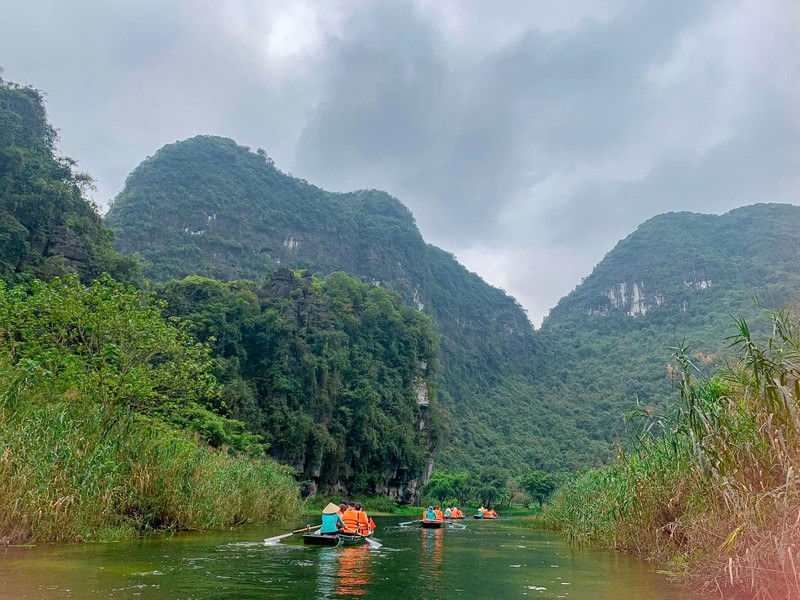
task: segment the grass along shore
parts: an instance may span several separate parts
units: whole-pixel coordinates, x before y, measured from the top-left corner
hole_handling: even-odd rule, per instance
[[[98,407],[75,402],[32,402],[26,397],[11,399],[7,383],[0,390],[0,543],[20,543],[117,539],[156,529],[172,530],[209,529],[280,518],[301,511],[296,482],[272,460],[239,458],[200,444],[181,433],[135,417],[113,420]],[[0,370],[0,380],[6,382],[7,371]]]
[[[680,370],[682,405],[672,419],[658,423],[661,435],[645,433],[635,454],[620,453],[614,467],[589,472],[561,488],[547,507],[544,521],[552,528],[561,530],[570,542],[623,550],[670,566],[673,573],[721,596],[778,599],[800,596],[800,396],[800,340],[796,319],[784,312],[773,315],[773,336],[756,342],[744,321],[740,321],[732,343],[738,350],[738,361],[728,372],[710,380],[696,381],[690,362],[682,357]]]

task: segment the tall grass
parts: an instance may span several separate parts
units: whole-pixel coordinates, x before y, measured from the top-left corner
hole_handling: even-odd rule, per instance
[[[296,482],[273,460],[234,457],[222,450],[205,447],[187,435],[165,424],[81,398],[76,390],[63,390],[55,378],[49,382],[28,376],[25,371],[0,358],[0,543],[78,540],[120,537],[151,529],[185,530],[215,528],[277,518],[301,511]]]
[[[746,322],[740,320],[731,344],[738,349],[738,362],[717,378],[697,382],[690,362],[681,354],[680,384],[682,404],[672,419],[658,423],[661,434],[645,431],[634,454],[619,453],[616,463],[608,469],[587,473],[561,488],[547,510],[550,525],[562,529],[571,541],[626,550],[651,559],[671,562],[673,570],[726,597],[741,594],[766,599],[800,597],[800,490],[800,446],[800,339],[796,323],[785,313],[773,314],[773,335],[760,342],[753,339]]]

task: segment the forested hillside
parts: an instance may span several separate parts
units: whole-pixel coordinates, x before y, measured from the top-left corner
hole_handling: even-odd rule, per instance
[[[85,282],[105,271],[123,280],[130,280],[139,269],[135,261],[121,256],[113,249],[113,233],[104,227],[94,207],[83,198],[82,190],[92,182],[89,176],[75,171],[75,161],[55,154],[56,132],[47,120],[41,92],[30,87],[17,85],[0,79],[0,277],[9,282],[29,280],[34,277],[48,279],[71,272],[77,272]]]
[[[439,395],[445,414],[437,464],[446,468],[479,470],[483,466],[519,471],[532,465],[556,468],[593,462],[609,454],[612,438],[590,425],[594,418],[569,396],[549,365],[558,363],[547,356],[559,351],[543,347],[518,303],[461,266],[452,255],[424,242],[409,211],[397,200],[380,191],[365,190],[344,194],[331,193],[280,172],[263,151],[252,152],[228,139],[200,136],[164,147],[133,170],[105,220],[116,231],[119,249],[144,259],[147,276],[159,282],[194,274],[225,280],[264,278],[279,265],[308,269],[320,277],[338,270],[354,275],[371,284],[397,291],[408,304],[431,316],[441,336]]]
[[[161,286],[158,296],[166,301],[166,312],[188,321],[195,336],[213,346],[224,406],[268,444],[271,455],[294,468],[310,493],[318,489],[389,495],[403,501],[413,499],[430,468],[440,429],[434,381],[437,340],[429,318],[402,303],[397,295],[336,272],[319,281],[307,273],[280,269],[258,284],[246,282],[225,283],[195,276]]]
[[[791,205],[760,204],[737,209],[720,216],[689,213],[669,213],[650,219],[620,242],[573,292],[560,301],[542,325],[542,333],[570,341],[571,384],[581,391],[581,398],[603,415],[608,427],[618,427],[629,410],[637,407],[656,413],[676,403],[674,349],[684,347],[695,367],[708,374],[723,365],[729,354],[729,336],[736,317],[744,316],[754,329],[767,327],[766,311],[786,306],[800,291],[800,207]]]

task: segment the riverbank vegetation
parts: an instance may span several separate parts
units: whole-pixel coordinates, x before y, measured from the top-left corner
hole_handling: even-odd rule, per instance
[[[713,379],[699,377],[684,355],[674,373],[679,377],[682,405],[671,419],[651,423],[642,436],[636,453],[619,453],[616,464],[608,469],[591,471],[560,489],[547,510],[549,524],[563,530],[571,542],[625,550],[656,561],[670,563],[674,572],[728,597],[737,593],[770,599],[800,596],[800,548],[800,485],[797,478],[800,467],[800,339],[796,316],[783,312],[772,315],[773,333],[765,339],[756,340],[743,319],[732,341],[739,360]]]
[[[35,279],[30,285],[0,286],[0,540],[7,543],[108,538],[154,529],[182,530],[221,527],[284,516],[301,510],[296,484],[285,468],[265,457],[263,444],[240,423],[225,416],[207,347],[194,341],[179,324],[162,318],[160,305],[139,290],[102,277],[86,288],[74,275],[44,283]]]

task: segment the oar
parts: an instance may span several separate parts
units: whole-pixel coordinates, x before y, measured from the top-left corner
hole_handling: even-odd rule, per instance
[[[376,540],[368,536],[362,536],[368,543],[372,549],[378,549],[382,547],[382,544]]]
[[[264,545],[271,545],[291,536],[300,533],[304,533],[310,531],[316,531],[321,529],[321,525],[319,526],[314,526],[308,525],[307,527],[284,534],[276,536],[271,537],[264,540]]]
[[[447,525],[451,528],[461,528],[465,529],[467,527],[465,524],[455,523],[450,523]]]
[[[411,525],[411,524],[420,522],[420,520],[413,520],[415,521],[403,522],[399,523],[399,526],[406,526]]]

